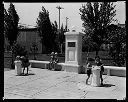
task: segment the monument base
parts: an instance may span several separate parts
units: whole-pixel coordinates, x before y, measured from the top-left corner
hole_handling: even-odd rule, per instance
[[[63,71],[70,72],[75,72],[79,74],[86,72],[85,71],[82,65],[69,64],[64,63],[63,66],[62,70],[63,69],[65,70]]]

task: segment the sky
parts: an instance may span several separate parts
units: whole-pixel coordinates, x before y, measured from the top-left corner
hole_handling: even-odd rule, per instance
[[[82,21],[79,13],[80,13],[79,9],[83,6],[81,5],[87,3],[85,2],[86,3],[82,2],[72,3],[74,2],[68,3],[40,3],[42,2],[38,3],[13,3],[15,6],[16,11],[20,18],[19,23],[29,25],[33,25],[28,27],[31,27],[36,26],[36,22],[40,11],[41,11],[43,5],[45,8],[45,9],[49,11],[49,13],[50,21],[53,22],[56,20],[58,24],[59,20],[59,10],[55,7],[60,6],[64,8],[65,9],[61,9],[60,12],[60,26],[63,22],[63,26],[67,25],[66,24],[66,17],[68,17],[69,18],[67,22],[68,29],[71,29],[74,25],[76,30],[77,31],[81,32],[83,28],[82,25],[83,21]],[[114,18],[118,20],[118,23],[124,24],[126,19],[126,13],[125,2],[123,1],[118,1],[113,3],[115,4],[113,5],[116,5],[115,10],[116,8],[116,16]],[[4,3],[5,10],[6,9],[8,9],[9,5],[9,3]]]

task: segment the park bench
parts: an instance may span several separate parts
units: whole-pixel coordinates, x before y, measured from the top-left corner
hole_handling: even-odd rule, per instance
[[[48,61],[41,61],[33,60],[28,61],[30,62],[32,68],[41,68],[48,69],[49,65],[50,62]],[[55,67],[57,71],[58,70],[63,70],[62,67],[63,63],[57,63]]]
[[[104,75],[115,76],[121,76],[126,77],[126,67],[122,67],[112,66],[104,66]],[[47,69],[48,67],[49,61],[44,61],[30,60],[31,66],[31,67],[36,68],[42,68]],[[60,70],[64,71],[65,69],[64,70],[63,65],[65,65],[65,63],[57,63],[56,67],[59,71]],[[83,67],[85,67],[84,65]],[[86,74],[86,71],[85,72]]]
[[[104,74],[106,74],[110,76],[112,75],[115,76],[121,76],[126,77],[126,67],[122,67],[112,66],[104,66],[105,72],[104,70]]]
[[[46,69],[48,67],[49,61],[41,61],[33,60],[28,61],[30,62],[32,68],[42,68]]]

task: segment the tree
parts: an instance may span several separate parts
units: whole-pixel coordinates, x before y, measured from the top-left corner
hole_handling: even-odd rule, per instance
[[[26,56],[28,53],[24,45],[23,47],[21,44],[15,43],[13,46],[13,52],[16,59],[16,56]]]
[[[83,35],[82,42],[82,47],[83,51],[86,51],[87,53],[87,60],[86,58],[87,62],[89,57],[89,52],[93,50],[91,49],[93,49],[98,45],[94,42],[93,42],[91,38],[90,37],[90,36],[85,35],[84,37]]]
[[[112,25],[114,24],[110,25],[107,29],[108,29],[108,36],[109,36],[107,40],[108,42],[112,42],[114,45],[114,46],[110,48],[109,55],[113,58],[114,62],[115,65],[120,66],[124,65],[126,58],[126,29],[124,28],[119,27],[116,25]]]
[[[59,35],[59,41],[60,43],[61,55],[63,51],[62,52],[62,47],[65,40],[65,34],[64,36],[65,28],[64,30],[63,25],[62,23],[61,29]]]
[[[53,40],[52,38],[53,42],[52,40],[53,44],[52,42],[53,46],[53,50],[54,52],[58,52],[59,50],[59,46],[57,37],[58,29],[57,30],[58,26],[56,21],[55,20],[53,24],[52,22],[52,30]]]
[[[31,52],[33,53],[34,57],[33,59],[36,60],[36,54],[38,50],[38,46],[36,42],[33,42],[31,47],[30,48]]]
[[[107,37],[106,29],[108,25],[110,25],[111,22],[114,21],[114,17],[116,14],[116,10],[114,10],[115,6],[113,6],[113,3],[109,2],[99,2],[101,3],[97,2],[91,3],[92,2],[87,2],[87,4],[86,5],[82,5],[82,8],[79,9],[80,11],[81,20],[85,23],[83,23],[84,31],[87,35],[88,33],[88,37],[89,35],[93,41],[94,42],[97,44],[96,53],[97,56],[100,49],[100,46],[103,44]]]
[[[15,7],[11,2],[10,5],[8,9],[8,13],[5,8],[4,11],[4,32],[5,36],[9,42],[10,46],[11,46],[12,56],[12,62],[11,66],[14,67],[13,62],[13,47],[16,42],[18,35],[18,27],[19,17],[15,9]]]
[[[45,46],[46,50],[48,53],[52,51],[53,49],[53,41],[55,37],[54,36],[52,29],[52,25],[49,18],[49,14],[48,10],[46,10],[42,5],[42,11],[39,12],[39,16],[38,16],[37,20],[36,24],[37,22],[37,28],[39,35],[41,39],[42,45],[42,52],[43,50],[43,44]]]

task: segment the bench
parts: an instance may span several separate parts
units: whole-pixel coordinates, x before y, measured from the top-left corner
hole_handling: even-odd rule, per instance
[[[48,66],[50,62],[48,61],[41,61],[33,60],[28,61],[30,62],[32,68],[41,68],[48,69]],[[57,63],[55,66],[55,70],[65,70],[63,69],[62,68],[62,67],[64,63]]]
[[[116,76],[121,76],[126,77],[126,67],[122,67],[110,66],[104,66],[104,75],[106,75],[113,76],[111,75]],[[36,68],[42,68],[47,69],[48,68],[48,64],[51,62],[47,61],[44,61],[30,60],[31,66],[31,67]],[[57,63],[55,67],[57,71],[58,70],[64,71],[65,70],[63,66],[66,64],[64,63]],[[83,65],[84,68],[87,68],[85,67],[87,66]],[[83,71],[86,73],[86,70]]]
[[[30,62],[31,66],[31,67],[36,68],[44,68],[44,69],[48,68],[49,61],[41,61],[33,60],[28,61]]]
[[[104,74],[106,74],[110,76],[110,75],[121,76],[126,77],[126,67],[122,67],[110,66],[104,66],[105,72],[104,70]]]

